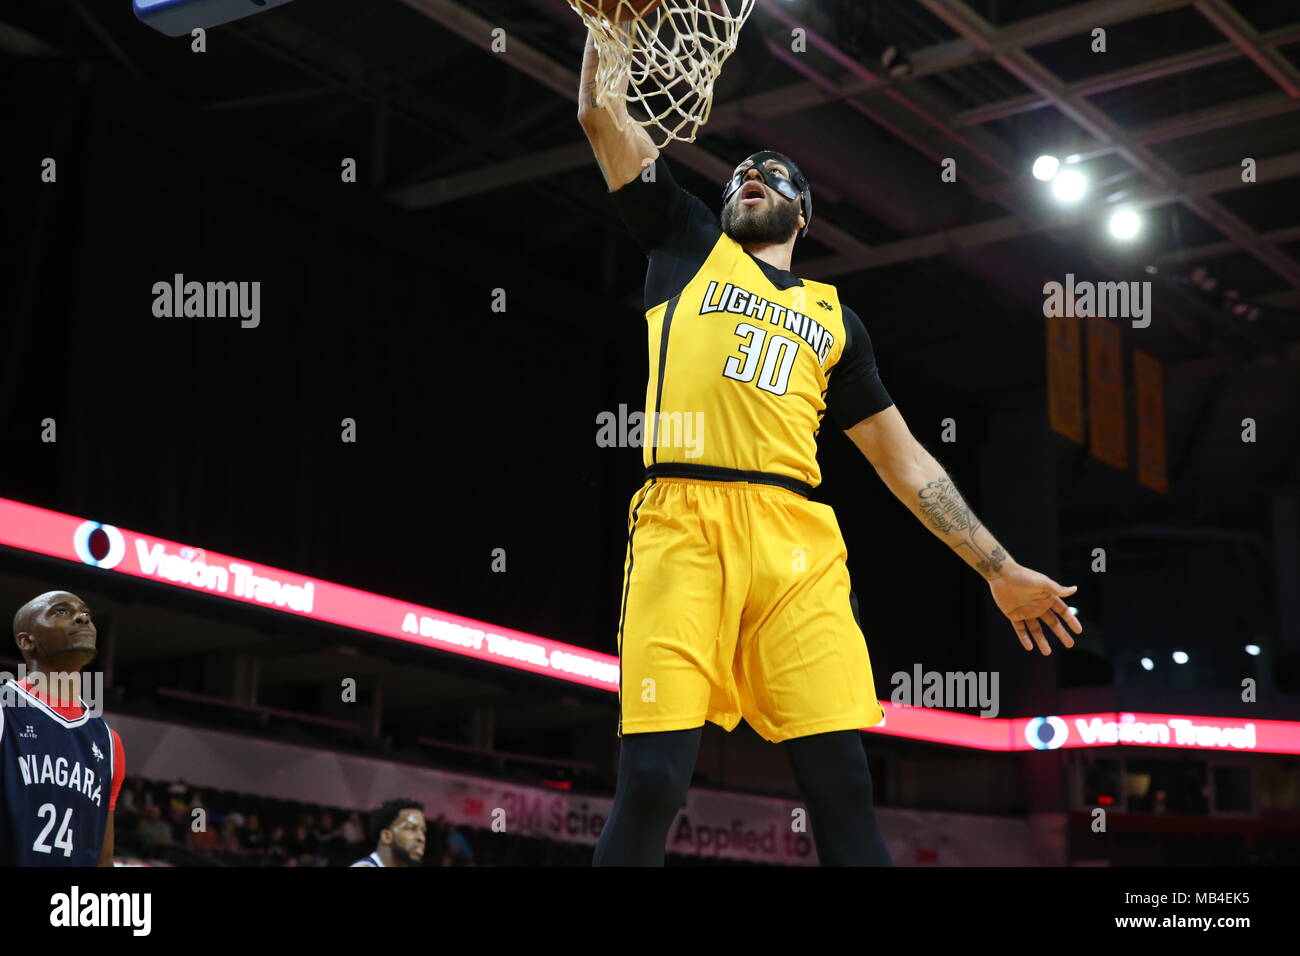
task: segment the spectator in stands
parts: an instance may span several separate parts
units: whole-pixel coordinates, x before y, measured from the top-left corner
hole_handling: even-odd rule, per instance
[[[169,804],[168,813],[168,819],[172,832],[172,843],[183,845],[188,843],[188,835],[191,825],[191,818],[186,804],[174,801]]]
[[[235,822],[227,817],[221,825],[221,848],[222,852],[234,854],[242,854],[243,848]]]
[[[413,867],[422,865],[425,849],[427,825],[422,804],[410,799],[400,798],[387,801],[374,811],[371,817],[371,832],[375,848],[368,856],[353,863],[352,867]]]
[[[211,819],[205,819],[202,828],[198,829],[191,828],[188,835],[188,844],[192,850],[202,852],[213,852],[219,850],[221,846],[217,831]]]
[[[178,806],[184,809],[188,807],[189,803],[189,786],[182,780],[171,783],[167,788],[168,802],[173,806]]]
[[[118,819],[119,824],[122,815],[142,816],[148,806],[152,804],[152,800],[145,787],[145,782],[142,777],[136,776],[128,780],[124,785],[120,793],[117,807]]]
[[[255,855],[262,855],[266,852],[268,840],[267,833],[261,828],[260,819],[256,813],[250,813],[247,818],[243,832],[242,839],[246,850]]]
[[[285,828],[278,825],[272,828],[267,841],[266,852],[269,857],[280,858],[287,856],[286,837]]]
[[[187,828],[192,831],[197,821],[202,820],[205,828],[215,828],[220,820],[220,815],[214,815],[210,807],[204,803],[201,793],[194,791],[184,812]],[[194,811],[202,811],[199,815]]]
[[[116,839],[132,844],[139,825],[142,820],[148,797],[143,778],[135,777],[126,779],[120,792],[114,826]]]
[[[333,815],[328,811],[323,811],[316,826],[313,834],[318,855],[326,856],[335,849],[340,838],[340,834],[334,823]]]
[[[341,827],[340,834],[343,840],[350,848],[365,842],[365,831],[359,813],[353,810]]]
[[[449,827],[447,838],[447,854],[452,862],[448,865],[459,866],[475,866],[473,851],[463,833],[453,825]]]
[[[313,809],[303,814],[301,821],[307,832],[307,839],[308,853],[314,856],[324,853],[324,845],[321,839],[322,831],[317,812]]]
[[[293,830],[286,842],[286,850],[289,855],[295,857],[312,854],[312,839],[306,827],[298,824]]]
[[[160,808],[155,804],[150,804],[144,814],[144,818],[138,827],[138,836],[143,847],[148,850],[173,844],[171,825],[162,819]]]

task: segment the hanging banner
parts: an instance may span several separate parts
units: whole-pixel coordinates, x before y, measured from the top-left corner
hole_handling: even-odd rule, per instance
[[[1081,338],[1079,319],[1073,315],[1055,315],[1047,318],[1047,363],[1049,424],[1052,430],[1080,444],[1084,443]]]
[[[1119,327],[1114,323],[1098,316],[1088,316],[1087,321],[1087,337],[1090,450],[1095,458],[1118,468],[1127,468],[1126,418],[1124,404],[1122,339]]]
[[[1149,488],[1163,494],[1168,494],[1164,405],[1164,368],[1162,363],[1141,350],[1134,350],[1134,367],[1136,434],[1136,468],[1139,482]]]

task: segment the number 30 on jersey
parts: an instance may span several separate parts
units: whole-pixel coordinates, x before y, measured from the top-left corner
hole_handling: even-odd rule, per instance
[[[792,368],[798,353],[798,341],[776,333],[769,334],[767,329],[742,321],[736,327],[735,334],[744,340],[738,347],[740,354],[730,356],[724,366],[723,375],[741,382],[753,382],[759,388],[777,395],[784,395],[787,391]]]

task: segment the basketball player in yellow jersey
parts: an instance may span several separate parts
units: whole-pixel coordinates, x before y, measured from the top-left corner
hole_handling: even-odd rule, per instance
[[[810,186],[790,157],[764,150],[739,163],[724,189],[721,219],[678,185],[644,130],[593,101],[596,50],[589,34],[583,65],[578,115],[620,215],[648,256],[646,295],[650,365],[646,399],[646,482],[632,499],[619,631],[621,751],[614,806],[596,847],[594,865],[662,865],[668,828],[685,800],[705,720],[731,731],[742,717],[761,735],[786,749],[807,808],[822,865],[891,865],[890,856],[876,823],[868,765],[859,730],[882,721],[865,642],[852,610],[844,543],[831,508],[807,499],[820,480],[814,441],[827,410],[898,498],[985,580],[1026,650],[1050,654],[1045,626],[1068,648],[1082,628],[1062,599],[1075,591],[1015,562],[973,514],[939,463],[915,440],[881,383],[866,328],[830,285],[798,278],[789,271],[795,240],[806,234],[812,211]]]

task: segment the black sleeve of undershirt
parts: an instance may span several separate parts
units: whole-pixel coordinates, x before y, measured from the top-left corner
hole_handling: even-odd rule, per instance
[[[609,194],[619,215],[648,259],[645,299],[646,310],[677,296],[699,270],[722,233],[717,215],[697,197],[677,184],[661,154],[653,166],[653,180],[648,182],[639,176]]]
[[[894,404],[880,378],[871,341],[866,329],[859,316],[852,309],[842,305],[846,338],[845,346],[838,362],[831,370],[826,398],[828,411],[842,430],[846,430]]]

